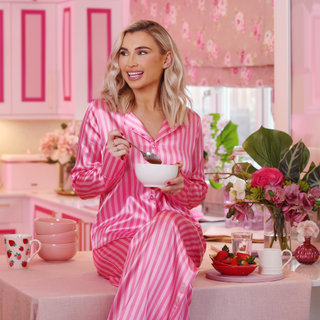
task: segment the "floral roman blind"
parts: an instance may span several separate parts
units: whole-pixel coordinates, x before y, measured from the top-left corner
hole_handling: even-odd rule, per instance
[[[177,44],[183,57],[187,73],[187,85],[212,86],[249,87],[274,86],[274,9],[273,0],[138,0],[131,0],[131,20],[147,19],[159,22],[167,29]]]

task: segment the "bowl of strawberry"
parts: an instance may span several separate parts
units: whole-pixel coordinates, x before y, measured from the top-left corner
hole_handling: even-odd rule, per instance
[[[246,276],[250,274],[255,270],[258,265],[255,261],[255,257],[250,255],[246,253],[239,252],[235,253],[230,253],[228,246],[225,245],[217,254],[209,254],[212,261],[212,265],[216,270],[222,274],[226,275],[241,276]]]

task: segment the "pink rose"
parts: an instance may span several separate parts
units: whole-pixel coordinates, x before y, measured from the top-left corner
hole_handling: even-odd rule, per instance
[[[251,187],[256,187],[261,186],[259,187],[263,188],[267,185],[274,186],[281,186],[284,182],[284,177],[282,173],[277,169],[275,168],[264,167],[259,170],[253,173],[252,176]]]

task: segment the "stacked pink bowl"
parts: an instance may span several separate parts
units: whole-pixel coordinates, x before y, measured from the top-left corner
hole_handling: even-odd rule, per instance
[[[78,236],[77,225],[76,221],[70,219],[58,218],[36,218],[34,221],[34,226],[36,235],[35,236],[41,243],[41,249],[38,254],[42,259],[49,261],[66,261],[74,257],[77,252],[78,248]]]

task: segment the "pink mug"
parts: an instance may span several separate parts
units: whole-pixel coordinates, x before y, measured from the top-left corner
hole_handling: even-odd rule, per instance
[[[26,268],[33,257],[40,251],[41,247],[41,243],[39,240],[35,239],[32,240],[32,236],[29,234],[9,234],[4,236],[5,248],[6,252],[7,264],[9,268],[14,269],[22,269]],[[39,248],[31,256],[31,244],[36,241],[39,245]]]

